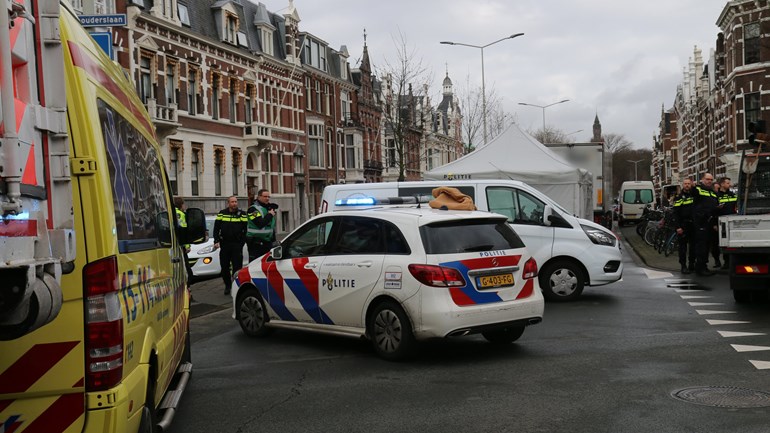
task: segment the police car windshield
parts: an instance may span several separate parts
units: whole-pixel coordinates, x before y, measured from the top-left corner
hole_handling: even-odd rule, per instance
[[[420,233],[427,254],[441,254],[490,251],[520,248],[525,246],[519,237],[505,221],[483,220],[463,220],[459,221],[442,222],[421,226]]]

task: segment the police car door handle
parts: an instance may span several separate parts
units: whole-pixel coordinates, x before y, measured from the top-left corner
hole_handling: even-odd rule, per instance
[[[171,259],[172,263],[178,263],[182,261],[181,257],[174,257]]]
[[[365,262],[360,262],[356,265],[359,267],[371,267],[373,263],[372,261],[363,261]]]
[[[309,263],[311,262],[307,263],[304,266],[305,269],[313,269],[317,268],[317,264],[315,263]]]

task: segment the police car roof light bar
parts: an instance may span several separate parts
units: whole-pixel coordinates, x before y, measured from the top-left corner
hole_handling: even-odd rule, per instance
[[[391,197],[379,199],[372,197],[352,197],[345,199],[339,199],[335,201],[335,206],[363,206],[386,205],[418,204],[418,208],[421,203],[427,203],[434,198],[428,195],[416,195],[418,196],[404,197]]]

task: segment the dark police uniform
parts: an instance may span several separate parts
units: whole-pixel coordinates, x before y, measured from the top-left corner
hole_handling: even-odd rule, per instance
[[[719,204],[718,197],[712,188],[708,188],[700,184],[694,186],[692,213],[695,235],[696,273],[709,275],[713,274],[708,270],[707,265],[710,247],[709,239],[711,238],[713,230],[712,226],[713,222],[712,217],[716,214]]]
[[[692,190],[688,191],[683,190],[675,199],[673,204],[675,221],[674,225],[677,229],[681,228],[683,232],[679,240],[679,262],[681,265],[683,273],[689,273],[694,271],[695,265],[695,236],[692,215],[692,209],[693,201]],[[689,249],[689,260],[687,258]]]
[[[230,294],[231,278],[232,274],[243,267],[243,254],[242,250],[246,240],[247,214],[239,208],[232,212],[228,207],[219,212],[216,217],[213,230],[214,242],[220,245],[220,256],[221,275],[225,285],[225,295]]]
[[[719,207],[713,221],[713,225],[718,225],[718,216],[734,214],[737,212],[737,196],[731,191],[729,190],[725,192],[720,191],[716,193],[719,203]],[[713,232],[712,251],[712,255],[715,260],[715,267],[722,267],[723,264],[720,261],[720,255],[718,235],[718,230]],[[728,256],[725,252],[724,257],[724,265],[727,265],[728,261]]]

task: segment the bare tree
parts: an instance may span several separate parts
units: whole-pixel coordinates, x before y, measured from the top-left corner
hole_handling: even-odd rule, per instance
[[[632,149],[632,143],[623,134],[607,133],[609,134],[604,134],[603,138],[607,149],[610,153],[614,154],[622,151],[626,151]]]
[[[484,106],[481,87],[471,87],[469,76],[466,76],[466,86],[460,93],[460,99],[463,116],[462,121],[462,128],[465,154],[472,152],[483,139]],[[486,103],[488,138],[492,138],[503,132],[512,121],[514,117],[504,110],[500,99],[493,88],[487,91]]]
[[[572,142],[566,134],[561,130],[547,125],[544,129],[542,128],[535,131],[527,131],[531,135],[541,143],[546,144],[559,144],[568,143]]]
[[[398,35],[392,37],[396,50],[396,58],[392,61],[384,60],[384,67],[378,69],[378,75],[383,78],[383,91],[385,95],[385,108],[383,112],[386,140],[392,140],[392,144],[395,148],[396,159],[395,163],[399,171],[398,181],[405,181],[407,169],[419,171],[419,142],[421,131],[418,122],[420,114],[417,109],[417,99],[425,95],[421,94],[429,81],[427,68],[423,64],[423,60],[417,56],[415,48],[409,46],[404,34],[399,30]]]

